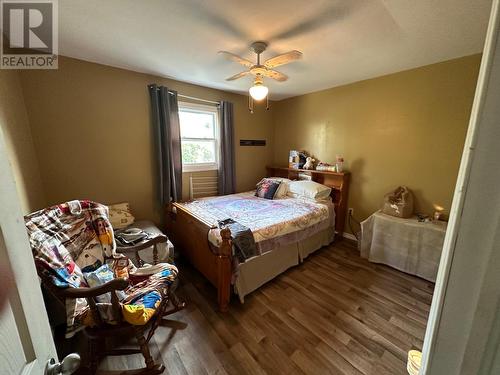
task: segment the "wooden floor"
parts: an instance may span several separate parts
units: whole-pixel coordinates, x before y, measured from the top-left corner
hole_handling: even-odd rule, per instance
[[[166,324],[158,329],[151,347],[156,358],[164,363],[168,374],[301,374],[405,374],[407,351],[413,348],[421,349],[434,285],[429,282],[400,272],[385,266],[373,264],[359,257],[359,253],[344,241],[323,249],[306,259],[304,263],[289,270],[247,297],[243,306],[234,297],[228,314],[220,314],[216,308],[215,290],[198,274],[189,267],[180,268],[183,275],[179,295],[189,304],[185,310],[170,316]],[[101,368],[132,368],[142,364],[140,356],[108,358]]]

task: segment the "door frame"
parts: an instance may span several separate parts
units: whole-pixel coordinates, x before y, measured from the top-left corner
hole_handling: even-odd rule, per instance
[[[500,285],[500,202],[500,105],[500,11],[499,0],[493,0],[491,13],[470,120],[447,230],[424,342],[421,375],[492,374],[500,369]]]
[[[23,354],[26,360],[21,375],[43,374],[47,361],[52,358],[57,359],[57,355],[42,295],[39,281],[34,263],[22,212],[21,205],[12,168],[9,160],[2,128],[0,127],[0,252],[2,256],[1,264],[8,267],[12,272],[15,282],[9,296],[9,301],[14,314],[17,328],[23,348]]]

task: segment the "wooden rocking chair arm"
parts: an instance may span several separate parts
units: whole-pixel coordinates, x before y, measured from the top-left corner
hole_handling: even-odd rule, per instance
[[[82,298],[95,297],[112,291],[119,290],[123,290],[127,288],[129,284],[128,280],[121,278],[116,278],[102,285],[95,287],[87,288],[83,287],[77,288],[68,288],[60,290],[60,296],[68,298]]]

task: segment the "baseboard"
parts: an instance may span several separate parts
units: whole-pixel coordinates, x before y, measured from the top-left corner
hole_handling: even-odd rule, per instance
[[[357,241],[356,237],[352,234],[351,233],[343,232],[343,235],[342,236],[347,239],[351,240],[355,242],[357,242]]]

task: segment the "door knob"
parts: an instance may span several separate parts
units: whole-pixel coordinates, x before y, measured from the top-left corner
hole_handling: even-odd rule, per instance
[[[46,365],[44,375],[60,375],[58,374],[67,375],[71,375],[79,368],[81,360],[79,355],[75,353],[71,353],[64,358],[60,363],[56,361],[52,358],[48,360]]]

